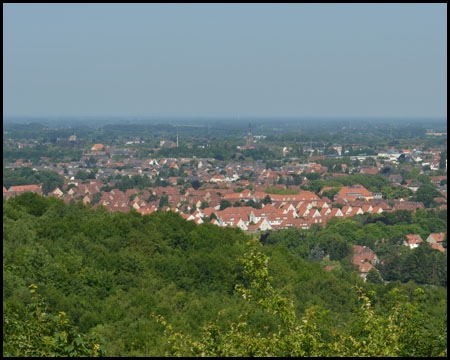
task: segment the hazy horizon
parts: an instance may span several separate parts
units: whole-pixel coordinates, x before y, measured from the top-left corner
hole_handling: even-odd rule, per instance
[[[172,119],[195,118],[232,119],[285,118],[294,119],[447,119],[447,4],[113,4],[11,4],[3,4],[3,118],[157,118]]]

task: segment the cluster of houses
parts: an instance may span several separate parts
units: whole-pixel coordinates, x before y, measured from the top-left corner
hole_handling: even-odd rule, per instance
[[[302,190],[297,194],[288,195],[268,194],[264,191],[267,187],[276,184],[282,173],[268,169],[259,164],[234,166],[230,165],[223,169],[222,173],[213,175],[207,172],[194,178],[201,180],[203,185],[195,190],[192,186],[182,191],[182,186],[177,184],[178,177],[168,177],[169,186],[152,187],[144,190],[130,189],[124,192],[115,188],[105,192],[104,185],[114,187],[114,179],[107,183],[100,178],[83,180],[73,178],[66,180],[64,186],[44,195],[60,198],[67,202],[77,200],[94,207],[103,206],[109,210],[127,212],[132,208],[143,215],[162,210],[178,211],[182,216],[199,224],[207,220],[219,226],[238,227],[245,231],[261,231],[294,227],[308,229],[314,224],[324,225],[332,217],[349,217],[360,214],[400,210],[415,210],[425,206],[421,203],[400,199],[389,203],[382,199],[382,194],[369,192],[363,185],[344,186],[330,199],[322,194],[331,188],[324,187],[319,195],[309,191]],[[25,185],[23,186],[12,186],[8,189],[3,188],[3,197],[8,198],[27,191],[31,191],[43,195],[40,185]],[[153,159],[152,164],[162,167],[177,168],[179,164],[172,160],[164,159],[159,162]],[[324,172],[320,164],[305,164],[304,172]],[[254,182],[239,179],[238,170],[242,173],[254,172],[256,177]],[[248,204],[260,203],[269,196],[269,201],[259,209]],[[221,200],[226,200],[234,206],[221,209]],[[186,174],[185,181],[190,178],[192,170],[185,170]],[[199,160],[196,168],[201,169],[204,164]],[[164,196],[166,203],[162,207],[160,201]],[[274,186],[283,189],[285,185]],[[96,144],[95,148],[104,149]],[[305,177],[304,184],[308,181]],[[446,207],[446,203],[440,207]]]
[[[446,234],[441,232],[442,233],[431,233],[427,238],[425,241],[430,244],[433,249],[443,252],[445,251],[445,249],[442,245]],[[406,239],[403,244],[404,245],[409,247],[413,249],[417,247],[422,243],[423,243],[423,240],[419,234],[408,234],[407,236],[406,234]]]
[[[246,232],[254,232],[293,228],[309,229],[314,225],[324,226],[332,217],[344,218],[367,213],[373,214],[399,210],[415,210],[424,208],[424,204],[401,199],[389,202],[383,200],[381,193],[371,193],[363,185],[344,186],[330,199],[323,195],[329,188],[323,188],[320,194],[302,190],[297,194],[288,195],[268,194],[264,191],[268,186],[285,187],[281,183],[293,182],[295,175],[317,173],[327,177],[346,176],[354,171],[363,174],[379,174],[384,165],[399,163],[399,159],[420,169],[426,165],[431,170],[439,170],[441,149],[430,149],[423,151],[388,148],[376,155],[376,165],[350,168],[342,162],[339,172],[323,166],[316,161],[327,159],[325,155],[313,155],[314,149],[305,146],[303,151],[311,153],[306,164],[293,160],[280,167],[268,169],[262,161],[241,161],[217,166],[215,159],[199,158],[187,158],[139,159],[133,158],[137,150],[132,147],[139,141],[128,141],[125,148],[112,147],[94,143],[79,161],[63,162],[52,164],[43,156],[40,166],[21,159],[6,167],[16,168],[26,166],[37,170],[53,170],[66,178],[64,185],[44,195],[40,184],[3,187],[3,198],[8,198],[27,192],[34,192],[40,195],[57,197],[67,202],[74,200],[97,207],[102,206],[111,211],[127,212],[133,209],[143,215],[150,214],[156,211],[175,211],[186,219],[198,224],[209,222],[221,227],[237,227]],[[144,190],[134,189],[122,191],[114,187],[117,175],[131,177],[137,175],[166,181],[170,186],[151,187]],[[359,275],[365,279],[369,272],[379,261],[375,252],[366,246],[354,245],[353,263],[358,267]],[[421,184],[403,179],[400,174],[392,174],[387,177],[394,185],[406,187],[415,193]],[[442,245],[446,233],[431,233],[426,240],[432,248],[442,252],[447,251]],[[446,176],[432,176],[431,181],[442,194],[441,207],[446,209]],[[413,249],[425,241],[417,234],[408,234],[403,245]],[[88,171],[93,165],[95,161],[96,179],[78,180],[75,175],[81,170]],[[203,185],[195,189],[191,187],[181,190],[180,173],[182,182],[191,183],[196,180]],[[73,135],[65,142],[72,147],[76,143],[80,147],[84,144]],[[177,147],[179,142],[161,141],[160,147]],[[34,147],[34,143],[17,143],[17,148]],[[221,203],[225,199],[234,206],[222,208]],[[357,160],[364,161],[367,156],[355,156]],[[302,185],[306,185],[309,179],[302,177]],[[285,147],[282,155],[287,155],[290,149]],[[337,146],[336,151],[340,157],[342,148]],[[247,137],[247,149],[252,144]],[[251,183],[243,178],[253,178]],[[105,185],[113,189],[104,190]],[[165,204],[160,203],[164,197]],[[256,202],[262,206],[255,207]]]
[[[393,208],[377,194],[370,193],[363,185],[343,186],[335,196],[333,201],[324,196],[321,198],[313,192],[301,190],[298,194],[288,195],[267,194],[261,189],[236,191],[236,186],[241,186],[245,183],[227,187],[219,187],[212,183],[207,184],[198,189],[189,188],[182,194],[178,187],[172,186],[149,188],[145,190],[131,189],[124,192],[117,189],[103,192],[104,182],[99,179],[83,180],[67,180],[62,189],[58,188],[46,195],[60,198],[67,202],[74,200],[81,201],[94,207],[103,206],[109,210],[127,212],[132,208],[143,215],[158,211],[175,211],[188,220],[194,221],[198,224],[208,221],[222,227],[238,227],[245,231],[260,231],[282,229],[294,227],[308,229],[314,224],[325,225],[330,218],[337,217],[343,218],[366,213],[381,213],[385,211],[392,211],[405,208],[405,203],[409,205],[410,210],[423,208],[423,204],[406,201],[397,201]],[[43,194],[39,185],[27,185],[25,186],[12,186],[8,189],[3,188],[3,197],[8,198],[27,191]],[[269,196],[270,202],[262,205],[260,209],[247,205],[261,202]],[[226,200],[234,206],[221,209],[221,200]],[[162,197],[166,197],[166,204],[162,207],[160,202]]]
[[[176,211],[184,218],[198,224],[209,222],[221,227],[237,227],[246,232],[255,232],[271,230],[294,228],[308,229],[315,224],[323,226],[333,217],[344,218],[367,213],[373,214],[402,209],[414,210],[424,208],[423,204],[406,201],[395,201],[392,207],[379,194],[370,192],[363,185],[343,186],[332,200],[309,191],[301,191],[297,194],[286,195],[268,194],[261,189],[246,189],[237,192],[235,188],[249,186],[248,181],[237,182],[236,186],[225,186],[220,187],[212,181],[198,189],[188,188],[182,195],[176,186],[155,187],[144,190],[130,189],[124,192],[117,189],[102,191],[104,184],[101,179],[80,180],[74,179],[66,181],[62,189],[58,188],[46,195],[62,199],[66,202],[76,200],[91,204],[94,208],[102,206],[111,211],[129,212],[132,208],[142,215],[150,214],[156,211]],[[376,254],[368,247],[354,245],[353,263],[357,265],[359,275],[365,279],[370,270],[379,262]],[[3,186],[3,197],[8,198],[26,192],[33,192],[42,195],[41,185],[24,185],[22,186],[11,186],[8,190]],[[442,245],[445,233],[433,233],[425,240],[435,249],[442,252],[447,251]],[[419,234],[408,234],[403,245],[415,248],[423,241]],[[231,206],[221,209],[222,199],[239,206]],[[163,196],[167,199],[166,205],[161,206],[160,201]],[[261,203],[260,208],[247,205],[250,203]]]
[[[366,280],[367,275],[371,269],[378,270],[374,267],[379,263],[379,259],[376,254],[373,250],[366,246],[354,245],[353,257],[352,260],[353,264],[357,266],[358,270],[359,276]],[[447,250],[442,245],[445,239],[446,233],[441,232],[439,233],[430,233],[425,241],[434,249],[441,252],[445,252]],[[403,245],[409,247],[413,249],[419,246],[423,241],[420,235],[416,234],[407,234]]]
[[[286,195],[269,194],[270,202],[259,209],[244,205],[250,201],[259,202],[269,195],[261,190],[252,192],[248,190],[236,193],[232,192],[224,195],[223,198],[233,203],[242,202],[243,206],[231,207],[220,210],[220,206],[210,207],[204,209],[198,208],[191,214],[182,214],[186,219],[201,223],[206,219],[211,219],[214,213],[212,223],[223,227],[227,226],[238,227],[245,231],[260,231],[282,229],[294,227],[308,229],[314,224],[325,225],[328,220],[333,217],[347,217],[367,213],[380,213],[391,209],[386,202],[377,200],[373,202],[364,200],[362,194],[371,194],[362,186],[343,187],[338,194],[337,199],[345,199],[345,204],[340,206],[325,197],[321,198],[313,192],[300,190],[300,194]]]

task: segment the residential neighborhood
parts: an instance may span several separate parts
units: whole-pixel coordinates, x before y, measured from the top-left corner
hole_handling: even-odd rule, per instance
[[[383,193],[371,192],[362,185],[342,186],[332,199],[321,195],[331,188],[323,187],[319,195],[296,186],[279,185],[294,175],[303,176],[301,185],[306,186],[309,181],[305,174],[316,173],[322,178],[336,175],[349,176],[347,171],[329,173],[327,168],[315,162],[300,163],[293,161],[280,168],[268,169],[260,162],[231,162],[217,167],[215,159],[165,158],[134,159],[131,154],[120,161],[111,161],[109,154],[117,152],[117,149],[106,147],[102,144],[95,144],[90,147],[90,152],[83,156],[83,160],[77,162],[59,163],[54,167],[48,165],[32,166],[19,160],[5,167],[13,169],[29,165],[34,171],[51,170],[65,177],[63,186],[43,195],[56,197],[68,202],[75,200],[97,207],[103,206],[109,210],[127,212],[132,208],[142,214],[149,214],[155,211],[176,211],[187,219],[200,223],[214,214],[214,225],[237,227],[249,232],[296,227],[308,229],[314,224],[325,225],[331,217],[349,217],[361,214],[400,210],[414,210],[420,208],[425,208],[424,204],[401,198],[390,201],[383,199]],[[155,186],[144,189],[135,188],[122,191],[113,186],[118,182],[117,178],[138,176],[156,179],[167,173],[178,175],[159,179],[166,182],[165,186]],[[3,189],[4,199],[27,191],[42,193],[40,183],[26,186],[11,186]],[[441,195],[438,200],[440,210],[447,207],[447,184],[441,185],[446,176],[431,176],[432,182]],[[77,179],[76,174],[84,168],[87,173],[94,170],[86,167],[88,158],[93,155],[97,156],[95,179]],[[389,178],[393,186],[408,188],[414,193],[421,184]],[[298,189],[298,194],[287,195],[269,194],[264,191],[271,186],[275,186],[280,189]],[[439,163],[439,151],[432,149],[424,155],[430,155],[433,166]],[[250,202],[256,204],[268,196],[271,203],[265,204],[259,209],[246,205]],[[372,167],[371,174],[379,173],[388,162],[377,162],[377,166]],[[233,213],[228,209],[220,209],[221,200],[229,201],[233,205]],[[254,181],[243,180],[249,173],[253,174]],[[167,200],[167,205],[160,207],[160,201],[164,196]],[[189,185],[196,181],[202,184],[196,189]],[[358,173],[366,173],[363,167]]]
[[[12,161],[4,160],[4,169],[11,174],[27,169],[37,174],[50,172],[64,180],[56,185],[40,182],[25,185],[13,183],[3,187],[3,198],[7,199],[28,192],[60,199],[67,203],[78,201],[94,209],[102,207],[109,211],[126,213],[133,210],[144,216],[160,211],[171,211],[199,225],[207,222],[223,228],[238,228],[245,232],[256,236],[265,232],[292,229],[308,230],[316,227],[325,228],[330,219],[345,219],[360,215],[373,215],[399,211],[436,210],[443,211],[447,210],[447,168],[446,149],[436,141],[436,146],[407,146],[408,140],[398,147],[382,142],[375,148],[361,144],[346,145],[335,143],[327,147],[320,143],[304,143],[299,150],[293,146],[273,146],[265,135],[253,135],[249,124],[247,135],[227,145],[219,151],[230,148],[230,144],[237,144],[227,160],[221,155],[202,157],[200,153],[214,144],[197,142],[198,155],[186,156],[163,156],[170,153],[179,154],[183,147],[178,135],[170,140],[165,136],[153,141],[135,135],[108,142],[90,141],[74,134],[56,141],[57,147],[69,153],[78,150],[79,158],[66,156],[51,160],[50,154],[34,159],[9,157]],[[353,261],[363,279],[377,263],[376,254],[368,247],[355,246]],[[418,234],[404,234],[403,246],[414,249],[425,241],[437,251],[447,251],[442,245],[444,234],[431,233],[425,240]],[[33,139],[21,139],[16,142],[4,135],[4,147],[13,151],[26,151],[44,145]],[[426,197],[426,201],[419,201],[422,185],[433,190],[432,198]],[[371,177],[384,184],[370,187],[353,180],[357,176],[369,185]],[[265,152],[279,153],[274,160],[253,158]],[[185,151],[196,151],[192,145],[186,145]],[[431,145],[434,140],[433,135],[429,135]],[[304,155],[299,157],[291,156],[295,153]]]

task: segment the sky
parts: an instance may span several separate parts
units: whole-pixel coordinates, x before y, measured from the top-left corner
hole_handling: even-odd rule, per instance
[[[447,118],[447,3],[421,4],[272,4],[268,3],[176,4],[117,4],[19,4],[3,3],[3,116],[126,116],[149,117],[155,116],[312,117],[342,118],[348,117]]]

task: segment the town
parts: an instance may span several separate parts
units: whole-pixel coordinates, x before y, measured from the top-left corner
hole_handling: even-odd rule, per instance
[[[4,4],[3,215],[3,355],[7,357],[400,357],[447,357],[447,105],[446,78],[447,6],[442,4],[137,4],[10,4]]]
[[[29,191],[62,199],[66,202],[80,201],[95,208],[102,206],[111,211],[127,212],[133,209],[143,215],[158,211],[173,211],[198,224],[207,221],[223,227],[238,227],[247,232],[253,232],[296,227],[308,230],[314,224],[325,226],[329,219],[335,217],[349,217],[361,214],[435,207],[439,209],[447,209],[446,145],[426,148],[399,148],[386,144],[375,151],[358,144],[352,146],[364,152],[356,155],[348,155],[348,149],[343,153],[342,145],[332,145],[331,155],[327,154],[324,146],[302,145],[303,160],[289,157],[292,146],[280,146],[283,162],[255,160],[242,157],[228,161],[215,158],[158,156],[163,148],[179,150],[178,132],[174,142],[159,138],[159,146],[153,149],[151,156],[136,156],[138,147],[146,142],[138,137],[128,137],[119,144],[108,145],[101,143],[87,144],[75,135],[56,140],[56,146],[63,149],[82,148],[82,156],[76,161],[51,162],[48,156],[40,156],[38,162],[20,158],[10,162],[4,161],[4,171],[16,171],[22,168],[30,168],[33,172],[53,171],[63,178],[63,182],[53,188],[46,187],[41,184],[9,184],[3,187],[3,197],[7,198]],[[326,186],[326,182],[342,179],[356,174],[373,176],[382,174],[387,181],[384,188],[394,195],[368,189],[362,184],[356,183],[349,186]],[[251,153],[261,146],[261,138],[267,137],[254,135],[249,122],[246,137],[236,147],[236,151]],[[23,149],[39,146],[34,139],[15,141],[4,130],[4,151],[8,151],[8,146]],[[436,190],[431,202],[413,201],[415,193],[427,182]],[[446,133],[427,133],[426,137],[442,138]],[[318,188],[313,186],[320,180],[325,181]],[[371,155],[364,154],[369,150]]]

